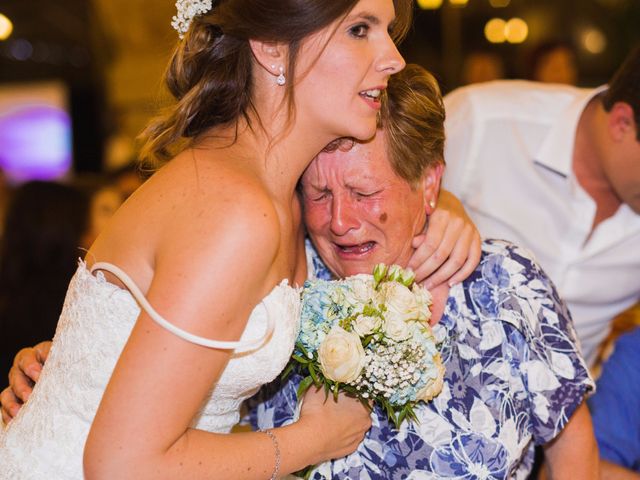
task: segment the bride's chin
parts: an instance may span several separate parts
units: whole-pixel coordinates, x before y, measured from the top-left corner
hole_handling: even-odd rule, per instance
[[[377,121],[375,120],[369,125],[364,125],[360,128],[356,129],[352,129],[352,133],[346,136],[354,138],[361,142],[365,142],[371,140],[375,136],[377,129]]]

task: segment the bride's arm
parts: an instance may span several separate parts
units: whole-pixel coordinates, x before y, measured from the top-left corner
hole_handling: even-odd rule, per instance
[[[265,433],[213,434],[188,428],[211,388],[220,377],[230,357],[230,352],[201,347],[187,342],[158,326],[143,312],[134,327],[119,359],[98,410],[85,447],[85,476],[89,478],[225,478],[260,479],[269,478],[274,470],[276,457],[274,441]],[[228,201],[216,201],[223,209],[211,212],[201,205],[190,205],[175,211],[169,228],[156,249],[154,276],[146,297],[157,311],[176,326],[204,337],[222,340],[235,340],[240,337],[253,308],[279,280],[274,275],[280,239],[279,223],[270,203],[238,195]],[[312,463],[343,455],[354,450],[368,427],[368,416],[362,407],[351,400],[340,406],[329,402],[320,411],[315,398],[300,421],[288,427],[274,430],[281,453],[280,474],[292,472]],[[258,243],[255,232],[260,232]]]

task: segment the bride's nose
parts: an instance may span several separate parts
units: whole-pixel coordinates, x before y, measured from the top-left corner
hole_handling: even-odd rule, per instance
[[[396,45],[390,37],[388,37],[383,51],[377,66],[377,70],[380,72],[387,72],[389,75],[394,74],[400,71],[406,66],[406,62],[400,53]]]

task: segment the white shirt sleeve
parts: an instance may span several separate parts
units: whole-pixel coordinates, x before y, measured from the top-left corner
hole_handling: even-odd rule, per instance
[[[471,165],[476,161],[472,158],[474,138],[478,133],[478,127],[475,121],[474,106],[466,87],[453,91],[444,98],[446,115],[445,128],[446,137],[444,153],[446,167],[443,179],[443,187],[457,196],[464,203],[469,193],[467,178],[475,167]]]

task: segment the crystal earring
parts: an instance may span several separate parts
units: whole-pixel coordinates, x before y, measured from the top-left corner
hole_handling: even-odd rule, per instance
[[[429,200],[429,206],[433,209],[435,209],[436,205],[436,201],[434,199],[430,199],[432,200]]]
[[[280,86],[281,86],[285,85],[286,81],[285,75],[284,74],[284,70],[283,66],[280,66],[279,69],[280,74],[278,75],[276,79],[276,83]]]

